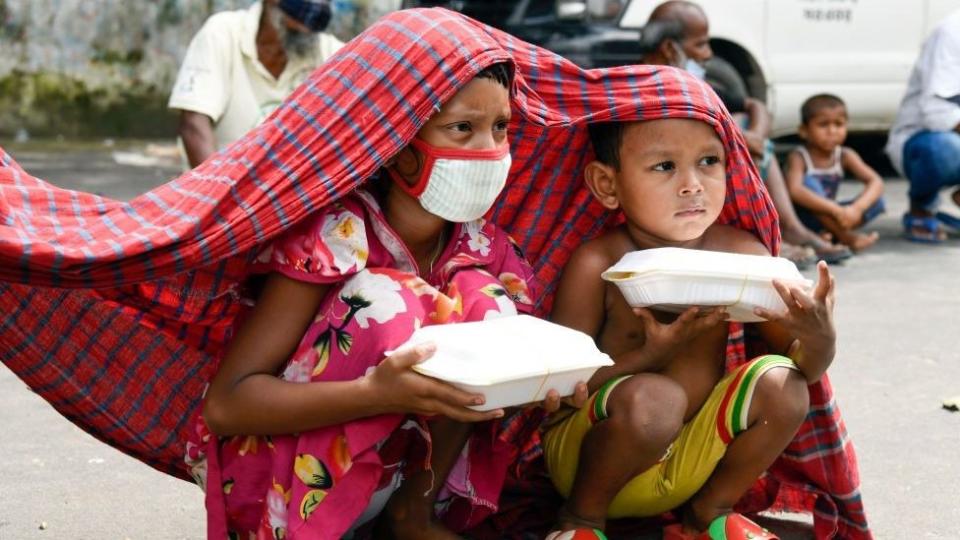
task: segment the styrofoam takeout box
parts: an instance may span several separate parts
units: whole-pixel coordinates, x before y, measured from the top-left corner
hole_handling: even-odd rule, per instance
[[[636,307],[646,307],[671,312],[681,312],[691,306],[725,306],[732,321],[755,322],[764,320],[753,313],[755,306],[777,311],[787,308],[771,282],[775,279],[809,288],[813,283],[801,275],[793,262],[783,258],[668,247],[629,252],[621,260],[602,274],[602,278],[617,285],[629,305]]]
[[[556,389],[562,397],[572,394],[578,381],[587,381],[598,368],[614,364],[609,356],[599,351],[591,337],[581,332],[527,315],[517,315],[482,321],[428,326],[417,329],[401,348],[427,342],[436,343],[436,351],[432,357],[413,367],[419,373],[445,381],[466,391],[485,395],[485,403],[472,409],[483,411],[541,401],[550,389]]]

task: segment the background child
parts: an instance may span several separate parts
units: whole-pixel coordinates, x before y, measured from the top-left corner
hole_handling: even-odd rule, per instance
[[[808,412],[807,384],[819,380],[834,357],[833,280],[824,262],[819,265],[819,282],[812,293],[773,281],[788,308],[783,314],[757,310],[768,321],[757,325],[770,350],[787,356],[764,355],[724,375],[724,360],[729,331],[723,310],[690,308],[679,316],[642,309],[631,309],[617,289],[599,276],[628,251],[667,246],[767,255],[767,249],[749,233],[717,222],[726,196],[726,150],[712,126],[697,120],[668,119],[643,122],[590,125],[597,160],[585,167],[586,183],[597,200],[609,210],[621,209],[626,223],[579,247],[564,270],[552,315],[556,322],[589,333],[616,364],[598,371],[588,384],[593,394],[585,407],[554,423],[545,434],[545,458],[552,481],[567,500],[559,518],[559,530],[603,529],[607,517],[651,516],[682,507],[682,523],[667,529],[664,538],[693,538],[693,534],[718,526],[741,531],[737,537],[770,538],[758,527],[731,508],[786,447]]]
[[[787,157],[786,178],[789,191],[800,218],[808,227],[816,231],[829,231],[834,239],[856,251],[866,249],[875,243],[879,236],[877,232],[866,234],[855,231],[885,210],[882,178],[851,149],[842,145],[847,135],[847,114],[844,102],[838,97],[827,94],[820,94],[807,99],[801,107],[801,125],[798,133],[805,142]],[[862,192],[854,199],[840,202],[836,201],[840,183],[847,172],[864,184]]]
[[[232,340],[207,395],[199,441],[188,448],[190,461],[199,477],[206,473],[207,506],[217,539],[231,535],[285,538],[288,531],[310,538],[341,538],[386,509],[387,528],[394,538],[447,538],[453,535],[434,521],[434,502],[459,458],[467,462],[447,490],[447,504],[459,496],[468,504],[494,508],[509,459],[511,441],[496,437],[496,423],[481,425],[488,433],[478,450],[467,443],[475,428],[470,423],[503,417],[502,409],[479,414],[466,407],[482,403],[482,396],[467,394],[409,369],[431,353],[426,347],[398,352],[384,360],[385,351],[400,347],[418,326],[484,319],[531,310],[535,293],[528,288],[533,272],[504,233],[481,218],[502,190],[511,164],[506,129],[511,115],[509,66],[495,63],[462,88],[419,131],[412,143],[389,160],[374,192],[362,189],[319,211],[275,241],[257,258],[257,268],[269,274],[250,312]],[[560,405],[553,391],[551,408]],[[423,417],[438,415],[427,424]]]

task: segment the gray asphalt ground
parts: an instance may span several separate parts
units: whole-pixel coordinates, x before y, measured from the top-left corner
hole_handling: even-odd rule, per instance
[[[836,318],[839,340],[837,358],[829,373],[860,461],[863,499],[877,539],[958,539],[960,533],[960,414],[943,410],[941,400],[960,394],[960,292],[956,291],[960,261],[960,239],[955,236],[944,245],[930,246],[903,241],[899,221],[906,204],[906,182],[891,178],[886,183],[889,212],[875,223],[883,238],[876,247],[833,269],[839,286]],[[153,470],[82,433],[31,392],[5,368],[0,368],[0,539],[171,539],[204,538],[203,496],[196,487]],[[7,148],[28,172],[62,186],[100,192],[122,200],[133,196],[176,174],[174,165],[143,167],[116,164],[102,147],[62,149],[12,146]],[[792,516],[766,521],[786,539],[811,538],[808,518]]]

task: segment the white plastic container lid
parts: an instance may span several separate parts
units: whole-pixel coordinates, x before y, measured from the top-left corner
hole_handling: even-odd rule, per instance
[[[617,284],[629,304],[635,307],[649,307],[677,313],[691,306],[725,306],[734,321],[753,322],[763,320],[752,313],[757,306],[775,310],[785,309],[782,299],[772,285],[773,278],[809,289],[813,282],[804,278],[792,262],[784,258],[668,247],[644,250],[627,253],[617,263],[602,274],[603,279]]]
[[[794,263],[782,257],[777,257],[669,247],[628,252],[617,263],[602,274],[602,278],[608,281],[616,281],[630,278],[649,273],[661,273],[708,276],[714,278],[730,278],[741,279],[746,276],[752,279],[798,281],[811,282],[802,276]]]
[[[543,377],[553,373],[612,365],[610,357],[599,350],[591,337],[581,332],[531,316],[517,315],[483,321],[429,326],[417,329],[403,347],[428,342],[436,343],[436,351],[433,356],[412,368],[422,374],[453,383],[475,386],[489,386],[531,377]]]

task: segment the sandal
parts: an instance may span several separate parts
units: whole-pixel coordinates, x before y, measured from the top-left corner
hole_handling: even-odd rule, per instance
[[[577,528],[577,529],[562,531],[553,531],[546,536],[545,540],[607,540],[607,538],[601,530],[593,528]]]
[[[715,518],[704,532],[693,535],[684,533],[680,523],[671,525],[663,529],[663,540],[779,540],[779,537],[738,513],[730,513]]]
[[[904,213],[902,220],[905,236],[909,241],[932,244],[938,244],[946,240],[946,233],[940,220],[935,216],[919,216],[908,213]]]
[[[853,253],[848,247],[841,244],[829,244],[819,249],[814,248],[816,254],[820,261],[822,260],[831,265],[836,265],[852,257]]]
[[[815,251],[809,247],[784,242],[781,244],[780,257],[788,259],[796,265],[799,270],[807,269],[816,263],[818,259]]]
[[[950,228],[955,232],[960,232],[960,218],[948,213],[942,212],[936,212],[934,216],[940,223]]]

